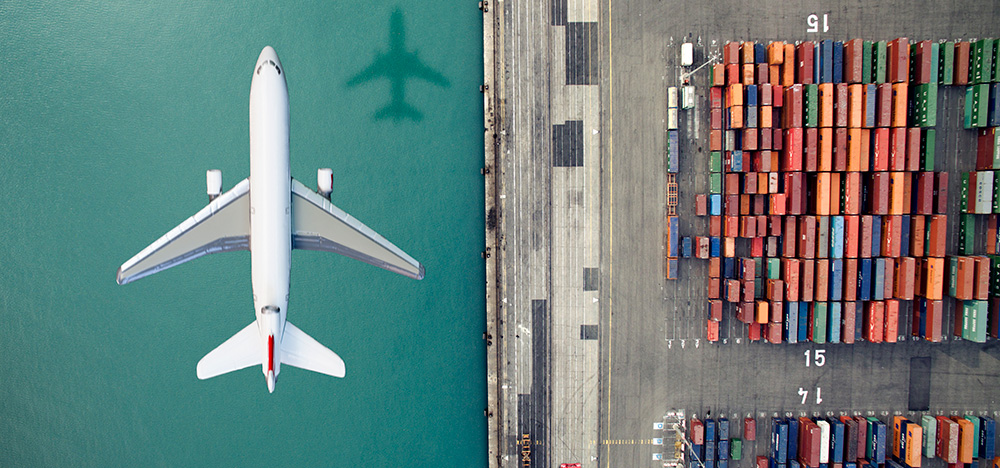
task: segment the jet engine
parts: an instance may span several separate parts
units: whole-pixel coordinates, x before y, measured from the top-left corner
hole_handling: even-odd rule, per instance
[[[221,170],[214,169],[212,170],[208,170],[206,175],[207,193],[210,201],[211,201],[218,197],[222,192],[222,175]]]
[[[317,181],[318,193],[325,198],[330,199],[333,186],[333,178],[332,169],[328,168],[322,168],[317,170]]]

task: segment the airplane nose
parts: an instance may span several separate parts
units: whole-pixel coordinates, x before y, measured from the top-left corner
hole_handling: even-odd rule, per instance
[[[271,46],[266,46],[261,52],[258,59],[258,64],[266,60],[270,60],[278,66],[280,67],[281,65],[280,61],[276,52]]]
[[[267,384],[269,392],[269,393],[273,393],[275,386],[275,379],[274,372],[272,371],[268,371],[267,378]]]

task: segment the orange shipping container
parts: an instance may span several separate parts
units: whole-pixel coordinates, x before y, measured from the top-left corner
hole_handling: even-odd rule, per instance
[[[767,49],[768,53],[768,63],[771,65],[781,65],[784,61],[784,42],[780,41],[774,41],[769,44]]]
[[[743,128],[743,118],[744,110],[742,106],[733,106],[728,109],[730,115],[729,128],[735,129],[739,129]]]
[[[863,158],[861,145],[862,143],[862,138],[861,129],[855,128],[850,128],[848,131],[847,141],[848,145],[848,151],[847,170],[853,172],[865,171],[868,168],[862,168],[862,160]]]
[[[943,300],[944,269],[945,270],[944,258],[936,257],[924,258],[923,275],[925,282],[923,290],[925,298],[932,300]]]
[[[959,434],[958,463],[973,463],[973,446],[977,439],[977,434],[974,433],[974,424],[963,417],[957,416],[951,418],[959,424]]]
[[[831,179],[831,174],[828,172],[821,172],[817,174],[816,183],[815,214],[822,216],[826,216],[830,215],[830,201]]]
[[[765,324],[769,322],[770,315],[769,314],[769,305],[767,301],[762,300],[758,300],[756,303],[756,322],[758,323]]]
[[[828,300],[829,284],[829,259],[820,259],[815,261],[816,269],[816,273],[814,276],[815,283],[813,292],[814,300],[818,302],[823,302]]]
[[[845,226],[844,239],[845,245],[844,252],[844,256],[848,258],[855,258],[859,256],[860,216],[845,216]],[[851,285],[851,276],[846,276],[845,284]]]
[[[904,300],[913,300],[915,292],[914,287],[915,283],[916,259],[912,257],[901,257],[895,264],[895,290],[894,297]]]
[[[977,300],[988,300],[990,275],[990,258],[983,256],[975,257],[975,279],[974,298]],[[999,312],[993,311],[994,315]]]
[[[841,201],[842,197],[841,192],[842,188],[841,179],[841,172],[832,172],[830,176],[830,209],[829,211],[831,216],[836,216],[841,215]]]
[[[889,181],[890,195],[889,215],[899,215],[908,214],[908,210],[905,204],[905,196],[906,184],[904,180],[909,175],[904,172],[891,172]]]
[[[735,83],[730,85],[729,86],[726,102],[726,107],[735,106],[742,106],[744,101],[744,89],[742,83]]]
[[[951,279],[955,289],[954,298],[962,300],[972,300],[975,284],[974,276],[975,274],[975,260],[971,257],[950,257],[949,260],[955,264],[954,268],[955,274]]]
[[[769,79],[769,83],[777,86],[780,82],[781,76],[781,65],[769,65],[768,67]]]
[[[859,84],[853,84],[848,86],[848,127],[859,128],[863,126],[863,111],[862,106],[863,100],[864,86]]]
[[[784,46],[784,60],[782,66],[781,81],[781,85],[786,87],[795,84],[795,44],[786,43]]]
[[[834,141],[833,134],[833,129],[828,127],[819,128],[819,136],[818,171],[823,172],[829,172],[833,170],[833,145]]]
[[[755,61],[755,46],[754,42],[750,41],[742,42],[741,49],[741,54],[742,52],[741,61],[744,64],[753,64]]]
[[[884,341],[888,343],[896,343],[899,332],[899,301],[895,300],[885,300],[885,320],[883,328],[884,330]]]
[[[744,64],[742,67],[742,84],[747,85],[751,85],[755,83],[754,78],[755,69],[753,63],[749,64]]]
[[[843,193],[844,203],[844,215],[857,215],[861,214],[861,200],[862,196],[861,179],[861,172],[847,172],[844,177],[844,189]]]
[[[892,85],[892,127],[906,127],[907,109],[907,99],[908,85],[905,83],[896,83]]]
[[[831,83],[822,83],[818,85],[818,94],[820,107],[819,112],[819,127],[832,127],[834,124],[834,103],[835,99],[834,90],[834,85]]]
[[[927,232],[926,255],[929,257],[944,257],[945,253],[946,241],[947,215],[934,215],[929,217],[927,224]]]
[[[710,151],[722,151],[722,140],[723,134],[722,130],[710,130],[709,134],[710,138]]]
[[[904,455],[904,461],[906,465],[912,468],[918,468],[921,466],[923,441],[923,431],[921,426],[917,424],[909,424],[907,428],[905,436],[906,440],[906,452]]]
[[[719,341],[719,324],[720,322],[712,320],[707,320],[707,340],[711,342],[715,342]]]
[[[910,242],[911,242],[909,251],[911,256],[920,257],[924,256],[925,251],[926,217],[919,215],[911,215],[910,236]]]
[[[863,337],[868,341],[874,343],[882,342],[884,335],[883,329],[884,321],[884,303],[881,301],[871,301],[866,303],[866,309],[864,318]]]
[[[758,123],[759,128],[771,128],[773,124],[772,123],[772,106],[760,106],[760,113]]]
[[[725,64],[714,64],[712,67],[712,78],[711,82],[713,86],[723,86],[725,83]]]

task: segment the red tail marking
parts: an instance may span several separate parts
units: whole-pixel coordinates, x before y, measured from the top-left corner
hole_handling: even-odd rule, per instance
[[[268,370],[273,372],[274,368],[274,336],[269,334],[268,341]]]

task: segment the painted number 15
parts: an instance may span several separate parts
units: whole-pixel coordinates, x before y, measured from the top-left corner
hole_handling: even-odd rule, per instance
[[[819,32],[819,17],[815,14],[811,14],[807,16],[807,33],[814,33]],[[828,19],[828,14],[823,14],[822,28],[822,32],[829,32]]]
[[[811,364],[816,366],[821,367],[825,365],[825,349],[817,349],[811,353],[809,349],[804,352],[806,367],[810,367]]]

